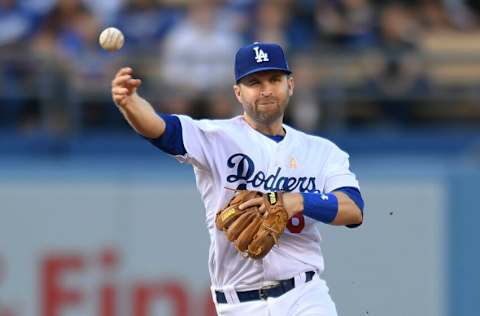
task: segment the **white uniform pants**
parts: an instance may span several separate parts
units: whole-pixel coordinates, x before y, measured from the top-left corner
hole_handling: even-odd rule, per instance
[[[325,281],[321,279],[316,273],[311,281],[297,286],[279,297],[275,298],[270,297],[266,300],[259,300],[233,304],[219,304],[215,303],[218,316],[337,316],[336,307],[329,294],[329,290]]]

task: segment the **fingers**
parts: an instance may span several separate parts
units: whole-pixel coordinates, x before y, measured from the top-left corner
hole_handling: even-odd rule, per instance
[[[126,95],[128,93],[128,89],[127,88],[119,87],[115,87],[113,88],[112,89],[112,94],[115,95]]]
[[[125,102],[123,102],[128,95],[129,94],[129,90],[125,88],[122,88],[118,87],[113,89],[112,90],[112,97],[114,102],[118,105],[121,105]]]
[[[112,86],[124,85],[126,81],[132,79],[131,75],[130,75],[126,74],[128,75],[122,75],[116,76],[112,82]]]
[[[137,87],[141,84],[141,80],[137,79],[133,79],[132,76],[133,71],[132,68],[128,67],[124,67],[119,70],[112,81],[112,88],[116,86],[129,86],[133,88]]]
[[[136,88],[140,86],[141,84],[141,80],[139,79],[131,79],[127,81],[127,85],[128,85],[132,88]]]
[[[119,70],[116,74],[111,84],[112,86],[111,91],[113,100],[117,105],[123,103],[126,99],[126,97],[130,96],[135,93],[136,89],[141,85],[141,80],[132,78],[132,74],[133,72],[132,68],[128,67],[124,67]]]
[[[260,198],[255,198],[247,201],[239,205],[239,209],[241,210],[254,206],[259,206],[263,205],[263,197],[258,197]]]
[[[122,76],[122,75],[131,74],[133,73],[133,69],[129,67],[124,67],[120,69],[119,70],[116,74],[115,77]]]
[[[139,79],[133,79],[132,76],[127,74],[128,75],[122,75],[115,77],[115,78],[112,82],[112,88],[119,86],[135,88],[141,85],[141,80]]]

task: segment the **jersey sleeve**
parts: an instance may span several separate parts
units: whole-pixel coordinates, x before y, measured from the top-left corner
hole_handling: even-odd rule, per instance
[[[180,119],[181,125],[183,143],[186,153],[182,155],[176,155],[175,158],[182,163],[188,163],[200,169],[205,170],[209,169],[212,151],[211,147],[214,142],[209,132],[212,128],[207,121],[194,120],[188,116],[182,115],[175,115]]]
[[[325,181],[324,192],[331,192],[338,188],[345,187],[349,187],[360,188],[356,177],[354,173],[350,170],[349,155],[334,145],[330,153],[329,158],[326,165],[325,176]]]
[[[156,147],[166,153],[174,156],[185,155],[186,153],[183,142],[182,127],[180,121],[178,117],[173,115],[158,113],[158,114],[165,122],[165,130],[163,134],[159,137],[155,139],[145,138],[149,141]]]

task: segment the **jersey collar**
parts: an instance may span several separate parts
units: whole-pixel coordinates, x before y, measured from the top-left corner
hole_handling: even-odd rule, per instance
[[[288,133],[288,129],[286,128],[285,124],[282,124],[282,127],[285,132],[285,135],[268,135],[261,132],[251,127],[245,120],[242,115],[239,115],[238,117],[245,126],[250,130],[261,135],[278,144],[285,142],[285,140],[287,137]]]

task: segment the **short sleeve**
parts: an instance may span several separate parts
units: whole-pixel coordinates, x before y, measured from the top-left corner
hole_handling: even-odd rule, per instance
[[[168,114],[159,113],[158,115],[165,121],[165,131],[160,137],[153,139],[141,136],[150,142],[156,147],[166,153],[174,156],[187,154],[184,147],[180,119],[176,116]]]
[[[355,174],[350,170],[349,155],[345,152],[340,149],[336,146],[334,146],[331,151],[326,165],[325,176],[325,184],[324,188],[325,192],[331,192],[336,189],[342,187],[349,187],[360,188]]]
[[[204,170],[209,168],[209,159],[207,153],[210,141],[207,132],[209,128],[208,123],[196,120],[184,115],[177,115],[181,122],[183,142],[187,154],[174,156],[179,162],[191,164],[196,167]]]

